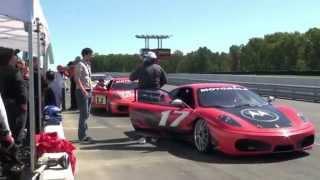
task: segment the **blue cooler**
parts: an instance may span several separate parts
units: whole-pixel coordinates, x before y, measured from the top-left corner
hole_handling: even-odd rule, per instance
[[[44,124],[47,125],[59,125],[62,120],[61,109],[59,107],[50,105],[49,106],[45,106],[43,112],[43,116]]]

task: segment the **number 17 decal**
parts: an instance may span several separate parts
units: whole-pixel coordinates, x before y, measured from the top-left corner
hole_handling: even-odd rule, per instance
[[[159,123],[159,126],[166,126],[170,113],[176,114],[180,114],[170,125],[170,127],[175,127],[179,126],[179,125],[182,121],[183,120],[191,113],[187,111],[173,111],[172,113],[172,110],[168,110],[168,111],[161,112],[161,119]]]

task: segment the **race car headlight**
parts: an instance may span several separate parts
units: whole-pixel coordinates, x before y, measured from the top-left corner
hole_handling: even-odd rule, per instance
[[[298,113],[297,116],[304,122],[308,122],[308,118],[302,113]]]
[[[220,117],[219,115],[219,119],[224,123],[232,126],[238,127],[242,127],[241,126],[237,121],[230,117],[226,115],[222,115]]]

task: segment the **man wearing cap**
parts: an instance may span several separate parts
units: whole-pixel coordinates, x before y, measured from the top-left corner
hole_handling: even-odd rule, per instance
[[[89,119],[91,104],[91,95],[92,91],[91,76],[91,69],[90,65],[92,60],[93,60],[93,51],[89,48],[84,48],[81,53],[83,58],[82,60],[78,62],[75,68],[75,73],[74,77],[76,84],[76,99],[80,113],[79,118],[78,137],[81,143],[90,143],[92,142],[92,138],[88,136],[87,135],[87,128],[88,130],[87,121]]]

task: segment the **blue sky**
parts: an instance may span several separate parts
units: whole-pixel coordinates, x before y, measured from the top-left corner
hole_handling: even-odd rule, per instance
[[[48,21],[55,54],[55,65],[60,64],[65,64],[79,55],[82,47],[90,47],[96,52],[100,54],[117,53],[127,53],[131,54],[136,53],[144,46],[144,41],[135,38],[135,34],[167,34],[172,35],[172,38],[163,42],[163,46],[174,50],[178,49],[186,53],[196,49],[200,46],[206,46],[213,51],[227,51],[232,44],[243,44],[253,37],[262,37],[263,35],[281,31],[291,32],[296,31],[304,32],[312,27],[320,27],[320,0],[236,0],[191,0],[41,0],[44,11]],[[156,47],[156,43],[152,43],[151,46]]]

